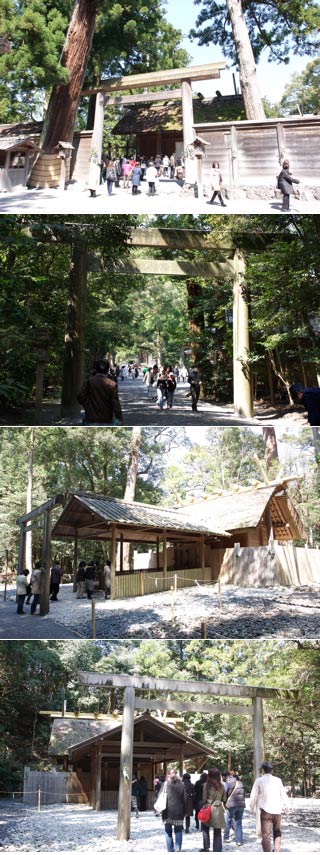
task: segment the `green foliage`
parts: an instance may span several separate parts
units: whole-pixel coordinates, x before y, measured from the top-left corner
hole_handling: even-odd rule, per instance
[[[302,73],[293,75],[290,82],[285,88],[280,104],[280,115],[288,115],[300,113],[302,115],[310,113],[318,113],[320,109],[320,59],[315,59],[307,65]]]
[[[291,53],[312,55],[318,52],[319,46],[320,9],[316,0],[278,0],[274,2],[251,0],[243,0],[242,4],[244,20],[247,26],[254,57],[258,61],[263,51],[267,49],[269,61],[274,61],[288,63]],[[196,25],[189,35],[198,40],[199,45],[219,44],[226,56],[236,63],[237,59],[236,47],[234,43],[227,3],[223,0],[195,0],[195,5],[201,5],[201,10],[196,21]]]
[[[264,641],[153,641],[65,642],[2,642],[0,649],[0,674],[3,696],[0,712],[0,789],[10,791],[21,786],[24,763],[34,768],[48,767],[49,718],[39,716],[40,709],[60,710],[64,688],[68,711],[122,712],[123,690],[81,687],[78,677],[78,669],[95,671],[146,675],[171,679],[202,680],[230,684],[273,687],[279,689],[295,689],[299,691],[298,699],[264,701],[265,739],[265,753],[285,782],[303,790],[319,772],[320,746],[318,731],[319,701],[320,650],[318,641],[302,642]],[[211,749],[212,762],[225,769],[229,764],[238,769],[249,792],[252,785],[252,728],[250,718],[224,714],[206,715],[196,712],[178,715],[176,726]],[[171,712],[163,716],[172,718],[175,713],[175,700],[192,701],[196,704],[210,701],[202,695],[173,693]],[[160,695],[149,691],[150,698]],[[190,760],[190,772],[196,768]]]
[[[66,83],[69,73],[59,61],[74,3],[70,0],[59,0],[53,3],[42,0],[5,0],[0,17],[0,30],[10,41],[12,48],[11,52],[0,57],[0,79],[4,81],[0,87],[0,114],[4,122],[42,117],[52,86],[58,82]],[[103,77],[119,76],[129,73],[136,73],[186,65],[189,60],[188,54],[179,46],[182,34],[165,20],[161,0],[155,0],[150,7],[144,0],[116,3],[111,0],[99,0],[96,26],[86,75],[85,86],[94,85]],[[83,126],[83,110],[80,110],[79,124]]]

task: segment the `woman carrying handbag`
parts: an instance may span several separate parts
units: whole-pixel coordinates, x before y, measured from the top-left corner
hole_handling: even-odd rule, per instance
[[[222,851],[222,830],[225,826],[225,813],[226,793],[222,781],[220,771],[216,768],[211,768],[208,773],[208,777],[203,789],[203,805],[198,814],[198,819],[202,822],[203,842],[203,849],[199,851],[209,851],[210,847],[210,828],[213,828],[213,851],[217,852]]]
[[[168,852],[181,851],[184,819],[186,815],[187,799],[184,785],[174,769],[168,771],[166,782],[161,789],[157,800],[154,807],[157,811],[161,812],[164,825],[167,850]],[[166,799],[165,808],[162,801],[160,804],[161,797],[164,802],[164,795]]]

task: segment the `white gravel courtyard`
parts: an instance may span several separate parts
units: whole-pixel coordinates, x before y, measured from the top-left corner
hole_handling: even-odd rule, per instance
[[[143,813],[137,820],[132,814],[131,839],[127,842],[121,842],[116,839],[117,815],[115,811],[97,813],[86,806],[56,806],[45,808],[39,813],[34,809],[16,804],[14,808],[10,802],[0,803],[0,844],[2,851],[17,852],[79,852],[143,852],[164,853],[166,849],[162,822],[150,812]],[[320,804],[317,800],[307,799],[294,799],[292,809],[282,822],[282,852],[320,853]],[[262,852],[261,845],[255,834],[255,820],[246,808],[244,816],[244,844],[241,851],[248,852]],[[182,851],[187,852],[198,852],[203,844],[201,832],[196,831],[192,820],[191,833],[183,836]],[[232,842],[223,848],[233,852],[237,850],[236,843]]]

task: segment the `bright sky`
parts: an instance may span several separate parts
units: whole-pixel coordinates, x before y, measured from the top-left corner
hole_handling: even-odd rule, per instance
[[[166,7],[166,17],[176,28],[182,30],[184,35],[183,46],[192,57],[192,65],[204,64],[225,59],[220,48],[213,45],[199,47],[196,41],[189,40],[188,33],[195,24],[196,19],[201,7],[194,5],[193,0],[163,0]],[[262,97],[266,97],[273,103],[278,102],[281,98],[285,87],[294,73],[300,73],[312,57],[298,57],[294,56],[288,65],[268,63],[267,54],[261,58],[258,67],[258,78]],[[196,83],[194,87],[196,91],[201,91],[205,97],[214,96],[217,88],[224,94],[234,94],[232,74],[235,68],[231,68],[222,73],[220,80]]]

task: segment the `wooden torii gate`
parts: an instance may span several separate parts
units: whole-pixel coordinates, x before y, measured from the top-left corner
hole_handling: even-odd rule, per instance
[[[101,162],[102,150],[105,106],[123,106],[135,103],[150,103],[160,101],[181,100],[182,104],[183,126],[183,138],[185,157],[185,176],[187,183],[192,183],[194,179],[193,170],[193,162],[190,156],[190,146],[192,149],[195,138],[193,108],[192,82],[220,78],[220,72],[226,68],[226,63],[222,61],[216,63],[172,69],[108,79],[102,82],[98,86],[84,91],[81,96],[96,95],[96,101],[93,134],[91,149],[90,186],[98,186],[101,168],[97,165]],[[148,88],[165,87],[180,83],[180,88],[175,90],[165,89],[159,92],[149,92]],[[144,88],[144,93],[126,96],[120,93]]]
[[[17,521],[20,528],[19,553],[18,566],[20,574],[25,567],[26,539],[27,532],[34,528],[42,527],[42,548],[41,565],[43,576],[41,584],[40,603],[40,615],[45,616],[49,611],[50,576],[51,548],[52,512],[56,506],[64,504],[64,495],[58,494],[30,512],[20,517]]]
[[[120,259],[116,264],[105,268],[119,275],[163,275],[190,278],[202,277],[218,281],[222,279],[232,278],[233,282],[233,380],[235,413],[245,418],[253,418],[253,399],[250,366],[248,360],[250,348],[249,321],[249,295],[245,283],[246,263],[244,253],[227,241],[214,245],[209,244],[206,235],[195,230],[173,229],[132,229],[130,244],[134,246],[188,250],[195,249],[225,255],[224,262],[216,261],[212,262],[199,260],[195,261],[142,258],[129,258],[124,261]]]
[[[202,712],[206,714],[230,714],[251,716],[253,725],[253,760],[254,778],[258,775],[264,756],[263,699],[277,699],[284,700],[298,696],[298,691],[230,684],[224,684],[202,681],[187,681],[156,678],[145,676],[133,676],[108,673],[99,673],[80,671],[79,676],[80,683],[87,686],[118,688],[124,689],[124,701],[121,743],[119,797],[118,808],[118,829],[117,836],[119,840],[128,840],[130,836],[131,804],[131,789],[133,754],[134,709],[174,710],[181,712]],[[198,702],[182,702],[136,698],[135,690],[147,691],[194,694],[237,699],[238,703],[218,703],[202,704]],[[101,769],[97,785],[98,791],[101,786]],[[249,699],[250,703],[240,704],[240,699]]]

